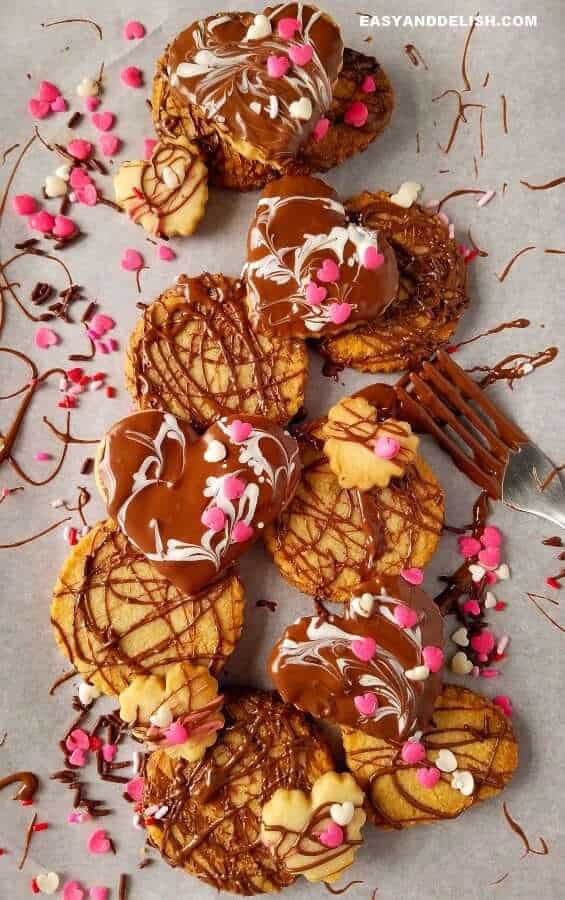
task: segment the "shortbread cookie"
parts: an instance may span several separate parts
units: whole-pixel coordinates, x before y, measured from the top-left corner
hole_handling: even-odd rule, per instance
[[[398,574],[402,569],[425,566],[435,552],[442,530],[444,507],[443,491],[433,472],[420,457],[407,467],[404,477],[392,480],[387,488],[365,491],[342,489],[323,452],[323,420],[319,420],[303,430],[300,443],[303,472],[294,499],[278,519],[265,530],[265,543],[283,577],[304,593],[337,601],[346,601],[360,584],[376,575]]]
[[[302,874],[308,881],[332,883],[338,880],[354,861],[356,851],[362,843],[361,829],[367,819],[363,809],[364,795],[351,775],[327,772],[315,782],[310,793],[294,789],[280,788],[262,809],[261,839],[279,861],[294,875]]]
[[[393,203],[386,192],[364,192],[345,203],[347,214],[364,227],[378,229],[390,243],[396,255],[400,277],[398,299],[393,302],[383,316],[345,335],[324,339],[320,346],[321,352],[335,363],[370,372],[392,372],[415,367],[451,338],[469,301],[466,292],[466,266],[455,239],[450,237],[448,224],[432,211],[415,203],[406,208]]]
[[[206,667],[184,662],[168,667],[165,676],[153,675],[137,675],[119,695],[120,717],[129,724],[135,737],[143,741],[148,749],[163,749],[174,758],[182,758],[190,762],[201,759],[207,749],[214,744],[219,730],[223,727],[224,721],[221,711],[223,699],[218,693],[218,683]]]
[[[359,587],[342,615],[331,614],[324,610],[315,616],[300,618],[287,628],[271,653],[269,667],[274,684],[284,700],[326,721],[390,740],[403,740],[429,724],[435,700],[440,692],[443,655],[442,617],[429,594],[398,577],[380,577]]]
[[[303,341],[283,338],[278,335],[256,334],[250,325],[244,300],[245,292],[242,282],[219,275],[204,274],[196,278],[180,277],[175,287],[168,290],[145,310],[132,335],[126,359],[126,385],[137,407],[163,409],[189,421],[196,429],[203,430],[222,415],[235,412],[245,415],[261,415],[281,424],[288,422],[303,406],[308,369],[308,356]]]
[[[95,469],[96,481],[109,515],[136,549],[140,550],[158,571],[184,592],[193,593],[221,577],[261,535],[263,530],[290,502],[298,484],[301,470],[298,444],[291,434],[261,417],[222,417],[200,437],[190,426],[177,420],[171,413],[143,410],[126,417],[112,427],[99,445]]]
[[[312,724],[299,712],[268,693],[247,690],[227,692],[224,709],[226,724],[213,747],[199,763],[189,764],[182,760],[173,761],[165,752],[155,752],[149,758],[145,776],[144,809],[168,807],[168,812],[162,820],[150,819],[147,829],[149,838],[171,865],[180,867],[219,890],[246,895],[276,891],[292,883],[294,874],[266,848],[260,839],[262,809],[279,788],[309,791],[320,776],[335,767],[329,749]]]
[[[114,179],[115,200],[134,222],[139,223],[149,234],[159,237],[188,236],[195,231],[204,214],[208,196],[207,169],[198,147],[182,135],[175,138],[163,138],[158,141],[149,160],[138,160],[122,162]]]
[[[469,690],[450,685],[445,687],[436,702],[431,727],[404,744],[388,742],[357,730],[343,729],[343,735],[347,764],[361,786],[365,788],[371,804],[371,818],[379,827],[400,829],[408,826],[456,817],[475,803],[496,795],[508,784],[518,764],[518,746],[510,721],[496,705]]]
[[[358,323],[368,321],[383,313],[398,294],[398,272],[393,251],[380,231],[350,223],[336,192],[319,178],[287,176],[272,183],[263,191],[248,233],[247,258],[244,274],[247,285],[251,321],[258,330],[295,337],[319,338],[353,328]]]
[[[187,661],[219,671],[233,650],[241,632],[244,596],[243,586],[236,574],[227,574],[214,584],[191,596],[179,591],[138,552],[112,522],[102,522],[95,526],[73,549],[62,568],[54,590],[51,612],[51,620],[57,642],[61,650],[83,676],[106,694],[119,694],[140,674],[165,676],[170,667]]]

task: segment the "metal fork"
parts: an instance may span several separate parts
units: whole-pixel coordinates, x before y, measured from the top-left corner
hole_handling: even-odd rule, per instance
[[[546,519],[565,529],[565,484],[553,463],[535,444],[490,401],[481,388],[443,351],[438,351],[432,362],[424,362],[419,371],[405,376],[394,386],[402,411],[410,421],[432,435],[460,469],[478,486],[487,491],[491,498],[502,501],[511,507]]]

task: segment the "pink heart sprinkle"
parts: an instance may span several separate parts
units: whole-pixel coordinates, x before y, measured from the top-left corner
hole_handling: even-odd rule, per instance
[[[361,101],[353,101],[347,110],[344,116],[344,120],[347,124],[357,128],[363,127],[366,123],[368,118],[368,109],[365,103]]]
[[[87,111],[92,112],[96,110],[99,106],[101,101],[99,97],[95,96],[88,96],[84,98],[84,104]]]
[[[94,316],[90,323],[92,328],[96,331],[99,336],[103,336],[107,332],[115,327],[115,321],[110,316],[100,313]]]
[[[470,644],[472,648],[478,655],[480,661],[486,661],[489,655],[497,644],[493,633],[487,629],[486,629],[478,634],[471,637]]]
[[[87,849],[94,854],[103,854],[109,852],[111,849],[111,844],[106,831],[102,829],[96,829],[89,837],[87,843]]]
[[[338,281],[340,274],[339,267],[333,259],[329,258],[325,258],[322,263],[316,274],[319,281],[326,283],[332,283]]]
[[[77,231],[77,227],[71,219],[65,216],[57,215],[55,218],[55,223],[53,229],[53,234],[60,239],[65,239],[74,235]]]
[[[109,896],[109,889],[105,887],[99,886],[94,886],[89,889],[89,897],[93,900],[106,900]]]
[[[458,549],[460,554],[466,559],[472,558],[478,554],[481,548],[481,545],[479,541],[473,537],[466,535],[458,537]]]
[[[463,603],[462,609],[464,613],[476,616],[480,615],[481,610],[479,603],[475,600],[468,600]]]
[[[94,146],[88,141],[81,139],[73,139],[67,146],[67,151],[76,159],[83,161],[87,159],[91,154]]]
[[[424,574],[422,569],[417,567],[409,567],[411,568],[402,569],[400,572],[401,577],[408,583],[414,585],[422,585],[424,578]]]
[[[424,787],[430,789],[434,787],[440,779],[441,775],[440,771],[435,767],[424,767],[417,770],[416,776],[419,783]]]
[[[423,648],[422,655],[425,665],[429,668],[430,672],[435,673],[441,669],[444,661],[444,655],[442,649],[436,646],[428,645]]]
[[[121,262],[122,269],[129,271],[137,271],[143,267],[143,258],[139,252],[133,249],[125,249],[122,255]]]
[[[140,22],[136,20],[129,20],[124,27],[123,35],[126,40],[140,39],[144,37],[146,33],[144,25]]]
[[[144,780],[141,776],[136,776],[127,783],[125,790],[129,797],[136,802],[141,801],[143,795],[144,785]]]
[[[114,124],[115,119],[114,114],[109,111],[103,112],[96,112],[92,114],[91,119],[94,126],[99,130],[105,132],[111,130]]]
[[[209,507],[202,515],[201,520],[205,527],[214,533],[221,531],[224,528],[226,520],[226,514],[218,507]]]
[[[369,270],[375,270],[381,267],[384,263],[385,259],[383,254],[378,252],[377,248],[372,245],[365,249],[363,256],[363,267]]]
[[[143,75],[141,70],[134,66],[128,66],[121,71],[120,76],[123,83],[128,86],[134,88],[138,88],[142,86],[143,80]]]
[[[480,564],[487,568],[495,568],[500,564],[501,552],[499,547],[490,545],[481,550],[478,554],[478,559]]]
[[[28,101],[28,110],[33,117],[38,119],[42,119],[49,115],[51,111],[50,102],[44,101],[34,98],[33,98]]]
[[[116,756],[117,750],[117,745],[113,744],[104,744],[101,750],[103,758],[106,762],[112,762]]]
[[[362,92],[367,93],[371,93],[375,92],[376,88],[376,84],[373,77],[369,75],[366,75],[362,83],[361,88]]]
[[[332,322],[337,325],[340,325],[346,322],[351,316],[352,308],[349,303],[339,303],[335,302],[330,305],[328,311]]]
[[[235,476],[230,476],[224,479],[222,486],[223,493],[227,500],[232,500],[239,499],[244,493],[246,485],[244,481]]]
[[[330,849],[334,849],[342,845],[344,840],[344,834],[342,828],[335,822],[331,821],[322,832],[319,832],[317,836],[321,844]]]
[[[283,56],[278,56],[274,54],[270,54],[267,60],[267,70],[270,77],[277,79],[283,77],[288,71],[290,67],[290,63],[288,58]]]
[[[365,694],[354,696],[354,704],[358,712],[363,716],[367,717],[373,715],[378,706],[378,699],[376,694],[372,692],[366,692]]]
[[[158,253],[159,257],[162,261],[171,261],[175,259],[176,255],[174,251],[169,247],[164,245],[160,245],[158,249]]]
[[[354,639],[351,643],[351,649],[355,656],[362,661],[367,662],[373,658],[375,654],[377,646],[376,641],[370,637]]]
[[[418,741],[406,741],[401,748],[401,757],[404,762],[408,764],[416,764],[422,762],[426,757],[426,751],[424,745]]]
[[[314,140],[317,142],[321,141],[327,134],[330,126],[330,121],[327,117],[322,117],[317,123],[312,132]]]
[[[60,96],[60,91],[53,83],[46,81],[41,81],[38,90],[38,96],[41,101],[51,102],[56,100],[58,96]]]
[[[401,604],[397,604],[394,609],[393,614],[396,622],[403,628],[411,628],[418,622],[418,615],[416,611],[408,607]]]
[[[55,222],[55,218],[45,210],[41,210],[41,211],[30,216],[28,223],[31,228],[46,234],[52,232]]]
[[[327,295],[327,290],[325,287],[317,285],[314,281],[310,281],[306,287],[305,292],[306,301],[310,304],[316,306],[320,305],[323,302]]]
[[[487,526],[484,530],[481,536],[481,542],[486,547],[499,547],[502,542],[502,535],[499,529],[495,526]]]
[[[498,695],[493,698],[493,703],[500,708],[503,712],[505,716],[510,717],[512,716],[512,703],[510,697],[506,695]]]
[[[90,207],[95,206],[98,201],[98,194],[97,189],[93,183],[91,183],[81,187],[76,190],[76,195],[77,201]]]
[[[287,40],[292,39],[295,33],[301,29],[301,22],[295,18],[285,17],[279,20],[277,28],[279,36]]]
[[[45,327],[41,327],[35,332],[34,341],[36,346],[42,349],[46,349],[57,344],[59,341],[58,335],[50,329]]]
[[[230,424],[229,428],[230,438],[236,443],[242,443],[251,435],[253,428],[251,424],[237,419]]]
[[[73,811],[68,814],[67,821],[70,824],[80,824],[82,820],[82,814],[75,811]]]
[[[494,571],[486,571],[485,574],[484,579],[485,577],[486,584],[491,585],[497,583],[498,578]]]
[[[169,746],[179,745],[187,741],[189,734],[187,730],[181,722],[177,721],[172,723],[164,732]]]
[[[53,112],[64,112],[67,108],[67,104],[64,98],[60,94],[55,100],[51,102],[50,107]]]
[[[69,736],[70,741],[72,741],[72,749],[79,747],[78,748],[82,750],[88,750],[90,746],[90,735],[82,729],[74,729]]]
[[[28,194],[20,194],[22,195],[17,195],[12,198],[12,204],[15,212],[19,215],[25,216],[34,214],[37,209],[37,203],[34,197]]]
[[[84,900],[85,896],[85,892],[77,881],[66,882],[63,888],[63,900]]]
[[[381,436],[374,442],[374,452],[377,457],[388,460],[396,457],[400,453],[401,447],[398,440],[389,436]]]
[[[309,44],[299,44],[297,45],[292,45],[289,49],[289,56],[293,63],[298,66],[305,66],[312,60],[313,54],[313,47]]]
[[[153,139],[149,139],[145,138],[143,142],[144,150],[144,160],[150,160],[158,140]]]
[[[74,766],[78,767],[82,767],[86,765],[87,759],[85,752],[83,750],[76,748],[78,749],[73,750],[69,757],[69,762]]]
[[[243,543],[251,539],[254,534],[254,528],[241,520],[236,522],[232,530],[231,538],[233,543]]]
[[[52,455],[47,452],[42,451],[35,453],[34,458],[37,461],[48,461],[52,459]]]
[[[110,157],[115,155],[119,151],[121,144],[121,140],[117,136],[109,134],[103,134],[100,138],[99,142],[101,150],[104,156]]]
[[[79,166],[76,166],[72,168],[70,175],[70,185],[74,190],[94,184],[86,171]]]

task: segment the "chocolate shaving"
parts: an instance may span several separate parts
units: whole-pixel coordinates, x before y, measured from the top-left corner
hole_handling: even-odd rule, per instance
[[[480,157],[484,159],[485,151],[485,140],[483,123],[484,119],[484,106],[480,112],[479,122],[480,140]]]
[[[38,244],[40,240],[37,238],[30,238],[24,241],[14,244],[14,248],[18,250],[26,250]]]
[[[474,251],[476,251],[479,257],[483,258],[489,256],[489,253],[485,250],[480,248],[476,243],[473,238],[471,233],[471,229],[469,228],[467,233],[468,239]]]
[[[552,248],[548,248],[544,250],[544,253],[548,254],[565,255],[565,250],[561,249]]]
[[[465,91],[471,91],[471,84],[468,77],[466,68],[467,64],[467,56],[471,39],[476,27],[476,17],[475,17],[468,33],[465,41],[461,67],[461,73],[463,81],[465,85]]]
[[[540,836],[539,841],[542,849],[538,850],[532,848],[528,839],[523,829],[516,820],[513,819],[508,809],[506,802],[503,802],[503,809],[504,815],[512,831],[518,835],[524,844],[524,852],[522,855],[522,859],[529,854],[544,856],[549,853],[549,848],[544,838]]]
[[[58,687],[64,683],[69,680],[77,674],[76,668],[72,668],[72,669],[64,673],[55,680],[51,686],[48,692],[50,696],[53,696]]]
[[[146,269],[149,269],[149,266],[142,266],[141,268],[136,271],[135,280],[136,278],[136,285],[138,293],[141,294],[142,291],[141,286],[140,280],[141,272]]]
[[[417,68],[421,64],[426,71],[429,71],[429,68],[424,59],[421,53],[414,44],[409,43],[404,46],[404,51],[407,56],[412,64]]]
[[[99,39],[103,40],[103,32],[101,26],[94,21],[88,18],[67,18],[45,23],[41,23],[41,27],[46,28],[64,24],[75,24],[80,23],[92,26],[96,31]]]
[[[67,123],[68,128],[72,129],[76,126],[81,122],[83,118],[83,114],[77,110],[76,110],[69,119]]]
[[[505,280],[512,268],[516,261],[525,253],[536,249],[535,245],[530,245],[523,248],[515,254],[509,261],[500,274],[496,276],[501,283]]]
[[[490,886],[495,886],[501,883],[506,880],[509,876],[509,874],[511,873],[507,872],[501,876],[496,880],[492,882],[489,883]]]
[[[502,113],[502,119],[504,134],[509,134],[508,123],[508,108],[507,99],[505,95],[501,95]]]
[[[437,208],[436,213],[440,211],[444,204],[453,198],[465,195],[473,194],[478,195],[482,195],[486,193],[486,191],[478,189],[459,189],[451,192],[443,198],[438,204]]]
[[[34,831],[34,826],[37,820],[37,813],[35,811],[26,831],[22,855],[17,867],[20,872],[23,868],[27,859]]]
[[[565,183],[565,176],[564,176],[542,184],[536,185],[532,184],[522,179],[519,183],[531,190],[546,190],[551,189]]]
[[[126,873],[122,873],[119,879],[118,896],[118,900],[126,900],[128,891],[129,883],[129,877]]]
[[[364,882],[360,880],[352,880],[342,888],[334,888],[328,883],[324,881],[324,886],[328,892],[334,895],[340,895],[346,893],[352,886],[360,884],[364,884]]]
[[[489,70],[486,74],[484,79],[482,85],[483,88],[487,86],[490,78],[490,72]]]
[[[35,305],[40,305],[44,303],[49,299],[53,292],[52,286],[44,282],[38,282],[33,289],[30,298],[31,302]]]
[[[80,474],[86,475],[91,474],[94,466],[94,459],[91,457],[87,457],[83,462],[80,469]]]
[[[277,608],[277,603],[274,601],[264,599],[260,599],[256,601],[256,608],[268,608],[271,612],[275,612]]]

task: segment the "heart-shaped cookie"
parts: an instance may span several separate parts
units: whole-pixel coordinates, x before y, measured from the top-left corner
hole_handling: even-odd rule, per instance
[[[327,14],[302,3],[285,3],[267,9],[259,16],[245,12],[219,13],[194,23],[174,40],[168,51],[169,83],[185,103],[193,105],[206,120],[217,125],[246,156],[254,155],[263,160],[284,160],[294,156],[310,135],[318,120],[330,109],[333,87],[342,66],[343,48],[339,27]],[[299,25],[291,38],[279,32],[280,23],[289,18],[295,19]],[[268,63],[272,58],[286,60],[286,65]]]
[[[300,476],[301,468],[296,440],[262,417],[247,417],[243,422],[235,416],[221,418],[200,438],[189,425],[180,422],[170,413],[147,411],[135,413],[119,421],[103,439],[97,459],[97,482],[109,513],[132,544],[146,556],[174,585],[190,594],[214,580],[236,560],[291,500]],[[206,449],[215,442],[223,445],[225,452],[222,460],[211,461]]]
[[[247,282],[251,317],[259,329],[300,337],[322,337],[348,329],[359,323],[372,320],[385,310],[397,295],[398,273],[395,257],[388,243],[377,231],[364,228],[350,221],[335,191],[318,178],[286,176],[269,185],[262,193],[248,235],[247,262],[244,272]]]
[[[361,595],[371,594],[374,601],[372,613],[359,615],[357,604],[350,604],[343,616],[326,613],[299,619],[287,629],[273,649],[270,659],[271,676],[282,698],[304,711],[339,725],[357,728],[370,734],[392,740],[404,740],[417,729],[425,727],[429,721],[435,700],[441,689],[441,678],[436,667],[427,666],[425,660],[432,648],[441,655],[442,621],[440,613],[430,597],[418,587],[409,585],[402,578],[382,578],[362,585]],[[402,614],[406,610],[415,612],[418,618],[408,627]],[[424,677],[414,681],[408,675],[415,667],[422,668]]]

